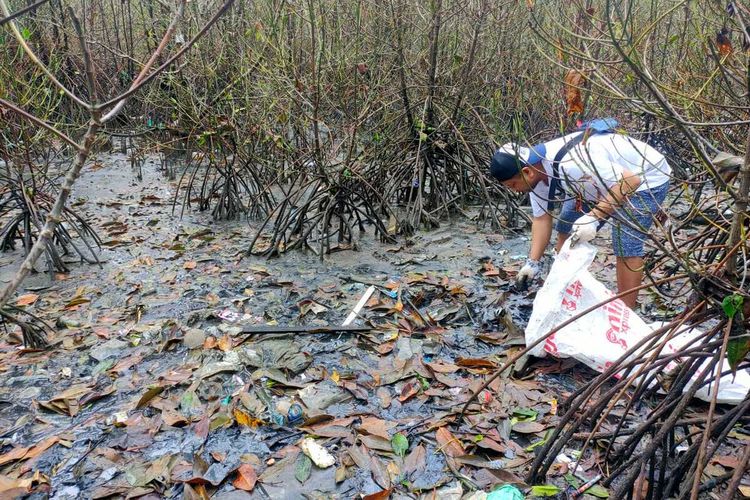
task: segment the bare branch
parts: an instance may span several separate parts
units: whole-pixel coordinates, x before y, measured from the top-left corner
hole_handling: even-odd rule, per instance
[[[29,120],[55,135],[79,151],[81,150],[81,146],[68,136],[47,123],[9,102],[1,98],[0,99],[0,106],[5,107]]]
[[[55,230],[61,220],[62,213],[73,186],[79,175],[89,155],[91,148],[100,125],[94,113],[94,119],[90,122],[84,137],[82,146],[78,150],[72,165],[65,177],[63,184],[52,208],[47,216],[45,224],[23,262],[11,281],[0,293],[0,310],[6,304],[28,275],[32,272],[35,262],[44,252],[47,245],[52,239]]]
[[[72,20],[72,23],[77,34],[81,48],[83,56],[86,78],[86,82],[89,93],[89,97],[92,103],[96,103],[96,92],[95,73],[91,58],[90,50],[85,38],[80,22],[72,7],[68,6],[68,12]]]
[[[28,45],[15,23],[10,20],[9,25],[16,39],[27,55],[44,73],[51,81],[71,99],[77,104],[87,109],[91,109],[91,105],[85,102],[77,96],[60,82],[49,70],[43,62],[38,58],[34,52]],[[5,0],[0,0],[0,12],[7,17],[11,16]]]
[[[172,37],[177,26],[184,14],[186,0],[181,0],[178,6],[177,10],[164,35],[158,46],[131,85],[129,91],[136,90],[155,62],[164,50],[169,41]],[[115,117],[122,109],[126,103],[126,98],[123,98],[119,103],[102,118],[102,123],[106,123]]]
[[[0,26],[1,26],[35,9],[48,2],[50,0],[39,0],[39,1],[20,10],[1,19],[0,20]]]
[[[223,14],[227,10],[234,4],[235,0],[227,0],[217,12],[204,26],[199,33],[194,36],[185,46],[150,74],[142,79],[137,85],[133,85],[128,91],[112,99],[97,106],[97,109],[105,109],[116,104],[132,95],[176,61],[180,57],[186,53],[216,22]],[[103,119],[111,120],[113,117],[110,111]]]

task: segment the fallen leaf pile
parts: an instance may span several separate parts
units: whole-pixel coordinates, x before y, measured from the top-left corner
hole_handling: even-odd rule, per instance
[[[559,360],[538,360],[518,378],[509,371],[479,394],[462,420],[459,415],[462,405],[501,364],[523,347],[523,321],[529,316],[532,297],[508,292],[518,262],[496,254],[503,245],[498,235],[486,238],[469,224],[415,236],[396,249],[374,245],[366,252],[345,252],[321,265],[317,256],[294,253],[272,262],[243,256],[254,234],[245,222],[218,225],[205,215],[171,217],[171,185],[146,168],[144,184],[132,185],[127,172],[119,172],[116,153],[107,166],[88,173],[75,194],[103,235],[102,266],[76,266],[68,279],[50,282],[18,297],[15,303],[54,324],[49,351],[35,352],[19,349],[17,331],[0,339],[0,498],[45,491],[63,498],[242,498],[241,492],[262,492],[262,498],[383,498],[396,497],[459,498],[507,484],[530,488],[522,480],[538,449],[559,422],[557,400],[586,382],[586,372],[554,378],[562,369]],[[356,321],[369,331],[310,333],[310,328],[340,325],[370,285],[377,287]],[[254,327],[275,325],[299,327],[297,334],[253,333]],[[588,453],[577,470],[589,475],[598,472],[598,453]],[[561,484],[570,471],[565,462],[555,465],[549,480]],[[114,187],[107,198],[92,195],[103,180]],[[729,471],[738,464],[729,456],[711,465]]]

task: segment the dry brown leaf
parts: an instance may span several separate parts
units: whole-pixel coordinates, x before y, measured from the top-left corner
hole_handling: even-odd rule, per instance
[[[445,363],[441,361],[437,362],[426,363],[430,370],[434,372],[441,373],[455,373],[459,368],[459,366],[454,364],[449,363]]]
[[[17,479],[2,475],[0,475],[0,497],[5,498],[16,498],[29,493],[32,483],[32,479]]]
[[[359,429],[369,434],[381,437],[385,439],[390,439],[390,430],[398,425],[394,422],[390,422],[371,416],[362,419]]]
[[[385,500],[389,498],[394,488],[389,488],[376,493],[364,496],[362,500]]]
[[[716,463],[728,468],[736,469],[740,465],[740,461],[738,457],[725,455],[718,455],[711,458],[711,463]]]
[[[40,406],[52,411],[62,414],[72,416],[76,416],[79,410],[80,403],[86,395],[91,393],[92,388],[84,384],[80,384],[71,387],[47,401],[39,401]]]
[[[4,465],[4,464],[23,459],[29,451],[30,447],[16,447],[10,451],[0,456],[0,466]]]
[[[465,455],[465,451],[460,441],[445,427],[440,427],[436,432],[436,439],[439,445],[439,449],[448,456],[455,457]]]
[[[257,474],[254,468],[249,464],[242,464],[237,470],[237,477],[232,483],[235,488],[246,491],[252,491],[257,481]]]
[[[165,387],[160,385],[152,386],[147,389],[147,390],[137,403],[135,408],[140,409],[144,407],[155,397],[164,391]]]
[[[404,386],[398,399],[402,403],[408,400],[417,394],[418,394],[420,386],[416,383],[412,381],[404,385]]]
[[[183,500],[210,500],[205,485],[201,484],[191,485],[185,482],[183,493]]]
[[[317,426],[313,429],[307,428],[304,429],[309,429],[310,433],[320,437],[339,438],[344,438],[353,439],[353,431],[347,427],[333,424],[328,425]]]
[[[371,469],[373,478],[375,482],[383,488],[387,489],[391,488],[391,482],[390,477],[387,470],[384,466],[382,462],[377,456],[373,455],[370,460],[371,464]]]
[[[184,263],[183,268],[187,270],[191,270],[197,267],[197,262],[195,261],[188,261]]]
[[[500,443],[494,439],[489,437],[485,435],[482,439],[477,442],[477,444],[480,448],[489,449],[497,452],[503,454],[506,452],[508,447]]]
[[[369,473],[371,467],[370,460],[370,456],[369,452],[365,446],[351,446],[347,451],[353,462],[361,469]]]
[[[392,447],[390,439],[385,439],[381,437],[377,436],[365,435],[360,435],[359,438],[361,441],[367,448],[385,452],[392,452]]]
[[[233,342],[231,337],[229,334],[225,334],[218,342],[217,344],[219,349],[224,352],[228,352],[232,349],[233,345]]]
[[[380,401],[381,408],[387,408],[391,405],[392,398],[390,394],[390,390],[386,387],[381,387],[375,392]]]
[[[566,75],[564,80],[565,86],[565,98],[567,106],[567,114],[570,115],[577,113],[582,115],[584,108],[582,93],[582,89],[586,79],[583,73],[574,69],[570,69]]]
[[[33,304],[39,299],[39,295],[31,293],[30,294],[26,294],[19,296],[16,302],[16,306],[24,306]]]
[[[54,445],[60,442],[61,440],[59,436],[51,436],[37,444],[30,447],[18,447],[3,455],[0,455],[0,465],[19,460],[28,460],[36,457]]]
[[[335,480],[336,484],[338,484],[342,482],[346,479],[346,468],[343,464],[336,469],[335,474]]]
[[[209,430],[209,426],[210,422],[208,413],[206,413],[193,427],[194,434],[199,438],[205,441],[207,438]]]
[[[404,474],[407,478],[415,472],[424,469],[426,462],[426,451],[423,445],[419,444],[405,457],[403,470]]]
[[[458,366],[468,368],[485,368],[492,369],[498,367],[495,363],[489,360],[476,358],[457,358],[456,363]]]
[[[518,422],[512,427],[512,431],[520,433],[527,434],[537,433],[543,431],[547,426],[538,422]]]

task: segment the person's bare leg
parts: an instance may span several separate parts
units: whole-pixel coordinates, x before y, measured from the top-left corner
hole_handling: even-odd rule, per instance
[[[557,235],[557,240],[555,250],[558,254],[564,243],[570,235],[570,233],[564,233],[558,232]]]
[[[618,293],[621,293],[641,285],[643,274],[643,257],[617,257],[616,271],[617,277]],[[621,298],[625,304],[633,310],[636,305],[638,292],[633,292]]]

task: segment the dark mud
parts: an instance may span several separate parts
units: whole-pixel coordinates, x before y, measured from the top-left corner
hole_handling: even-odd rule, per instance
[[[527,239],[493,232],[462,219],[385,246],[362,234],[358,251],[339,251],[321,261],[314,253],[295,252],[270,260],[245,255],[256,227],[253,221],[213,222],[208,215],[189,211],[181,218],[173,214],[174,183],[166,182],[151,159],[144,168],[142,181],[135,181],[124,154],[98,158],[104,168],[85,170],[71,202],[99,231],[105,244],[99,254],[101,265],[77,265],[65,276],[33,275],[22,293],[39,295],[27,308],[56,325],[48,352],[25,352],[4,335],[0,348],[1,473],[17,481],[33,477],[31,498],[98,498],[113,496],[244,498],[346,498],[393,489],[392,498],[411,498],[437,491],[440,499],[520,478],[534,453],[529,445],[540,440],[556,420],[555,401],[591,376],[584,370],[557,376],[559,361],[538,361],[518,380],[502,379],[483,397],[481,414],[469,426],[458,421],[455,412],[488,373],[519,346],[534,294],[514,293],[509,284],[526,251]],[[255,325],[340,325],[370,284],[379,287],[361,315],[377,328],[366,334],[248,335],[240,329]],[[305,437],[314,437],[336,458],[336,466],[311,469],[307,478],[298,443]],[[235,488],[238,466],[248,463],[259,478],[251,493]],[[284,416],[295,402],[304,410],[300,422],[274,422],[273,413]],[[20,255],[3,253],[0,281],[9,279]],[[409,439],[404,458],[396,453],[390,441],[397,432]],[[505,476],[475,463],[503,459]],[[23,447],[29,450],[19,459],[2,459]],[[459,455],[473,456],[474,466],[455,461]],[[261,395],[266,392],[274,407],[270,413]],[[521,430],[511,431],[520,421],[532,424]],[[607,269],[607,256],[595,265]]]

